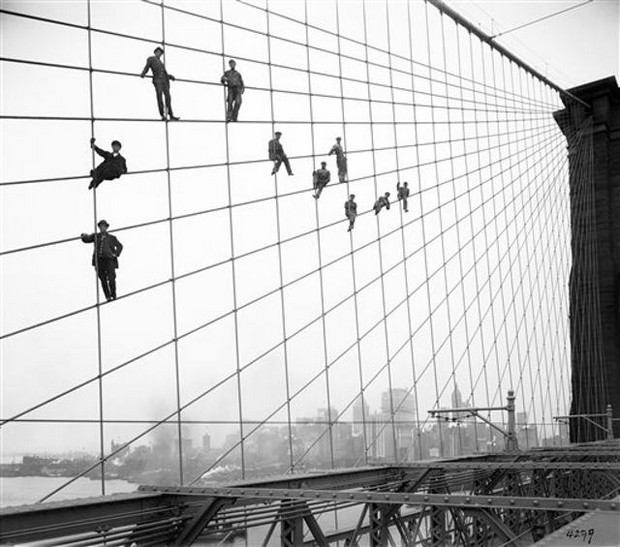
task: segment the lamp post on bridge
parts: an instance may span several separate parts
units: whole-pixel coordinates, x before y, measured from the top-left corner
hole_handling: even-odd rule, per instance
[[[519,452],[516,430],[515,395],[513,390],[509,390],[507,394],[507,406],[495,407],[454,408],[427,411],[432,415],[440,418],[442,413],[464,413],[470,416],[477,417],[504,436],[505,440],[505,451],[510,453]],[[487,411],[507,411],[507,416],[506,429],[501,428],[479,413]],[[451,418],[443,418],[447,421]]]

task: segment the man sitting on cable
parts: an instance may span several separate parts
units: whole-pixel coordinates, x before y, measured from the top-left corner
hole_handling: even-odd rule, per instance
[[[95,169],[90,172],[92,179],[88,188],[91,189],[95,188],[104,180],[113,180],[119,178],[123,174],[127,174],[127,167],[125,158],[120,154],[121,144],[117,139],[111,142],[112,152],[105,151],[95,145],[95,138],[90,138],[90,147],[100,156],[105,160]]]

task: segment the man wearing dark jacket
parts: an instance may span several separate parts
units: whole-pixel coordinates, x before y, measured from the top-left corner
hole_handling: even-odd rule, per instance
[[[355,222],[357,214],[357,203],[353,200],[355,200],[355,194],[350,194],[348,201],[345,202],[345,215],[349,222],[349,226],[347,231],[351,231],[354,227]]]
[[[91,234],[81,233],[81,240],[85,243],[94,243],[94,249],[92,259],[92,264],[96,270],[102,286],[103,291],[107,301],[116,299],[116,273],[115,271],[118,267],[118,261],[117,257],[121,254],[123,247],[116,237],[108,233],[109,224],[104,220],[100,220],[97,224],[101,232]]]
[[[92,149],[105,160],[95,169],[90,172],[92,179],[88,188],[91,189],[95,188],[104,180],[113,180],[119,178],[123,174],[127,173],[126,159],[119,153],[122,146],[120,142],[114,139],[111,144],[113,152],[109,152],[101,149],[95,145],[95,139],[91,137],[90,144]]]
[[[229,62],[230,70],[225,71],[221,79],[221,83],[227,87],[227,107],[226,122],[237,122],[238,113],[242,102],[242,95],[245,89],[243,80],[241,74],[235,70],[236,63],[232,58]]]
[[[275,138],[269,141],[268,150],[269,159],[275,163],[271,173],[273,176],[277,173],[282,163],[284,163],[287,170],[288,175],[292,177],[293,173],[288,158],[284,152],[282,144],[280,142],[281,132],[275,132]]]
[[[378,197],[373,207],[376,216],[380,211],[381,211],[384,206],[388,211],[390,208],[390,203],[389,199],[391,193],[387,192],[382,196]]]
[[[330,182],[331,178],[331,174],[329,170],[326,169],[326,162],[321,162],[321,168],[313,172],[313,186],[315,191],[314,198],[318,199],[326,185]]]
[[[402,200],[403,208],[404,212],[408,212],[408,199],[410,192],[407,182],[404,182],[402,186],[399,181],[397,184],[397,195],[399,200]]]
[[[150,69],[153,76],[153,84],[155,88],[158,107],[162,120],[166,120],[166,110],[164,110],[164,104],[162,96],[165,98],[166,109],[170,120],[174,121],[180,119],[173,115],[170,92],[170,82],[175,80],[174,76],[167,73],[164,63],[160,60],[164,52],[163,48],[157,47],[154,51],[155,55],[148,58],[140,77],[144,78]]]

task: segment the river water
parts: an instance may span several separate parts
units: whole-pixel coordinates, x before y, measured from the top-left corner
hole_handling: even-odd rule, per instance
[[[55,489],[64,484],[71,479],[64,477],[0,477],[0,507],[3,507],[35,503]],[[57,501],[101,495],[101,481],[84,478],[80,478],[53,496],[49,501]],[[137,490],[137,485],[123,480],[106,480],[106,494],[122,492],[131,492]]]

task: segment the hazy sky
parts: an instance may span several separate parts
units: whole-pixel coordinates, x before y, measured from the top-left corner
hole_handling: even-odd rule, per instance
[[[87,142],[91,136],[88,32],[2,13],[2,116],[67,117],[75,119],[2,120],[1,198],[2,202],[2,419],[6,419],[83,381],[86,386],[23,417],[34,419],[86,419],[88,424],[11,422],[0,431],[3,454],[71,449],[98,450],[100,407],[105,420],[159,420],[184,405],[183,419],[214,421],[209,425],[186,425],[183,433],[197,440],[207,430],[218,445],[243,422],[279,422],[312,415],[329,404],[347,421],[360,391],[373,410],[389,386],[411,389],[421,422],[432,407],[448,406],[456,382],[467,401],[499,405],[511,386],[532,421],[552,423],[552,415],[567,412],[569,376],[566,285],[570,263],[565,142],[550,114],[562,107],[557,94],[528,77],[422,2],[379,1],[339,3],[341,40],[278,15],[305,20],[304,1],[270,2],[271,17],[252,5],[225,0],[222,28],[219,2],[169,1],[165,6],[196,12],[214,20],[165,9],[147,2],[91,2],[92,93],[97,143],[107,149],[112,138],[121,140],[130,173],[98,188],[95,203],[86,175],[93,164]],[[562,74],[570,85],[618,73],[618,4],[599,0],[591,5],[513,34]],[[117,277],[120,300],[95,310],[97,280],[90,264],[91,246],[79,242],[79,233],[92,230],[96,219],[105,218],[125,247]],[[171,86],[178,124],[159,123],[151,81],[136,77],[165,31],[167,69],[178,78]],[[456,8],[481,19],[487,11],[501,30],[562,8],[570,2],[453,2]],[[247,87],[239,123],[225,127],[220,77],[228,57],[236,57]],[[81,25],[87,24],[86,2],[2,2],[3,9]],[[274,128],[279,129],[296,176],[271,177],[266,147]],[[394,190],[398,180],[411,182],[410,212],[404,214],[396,201],[376,218],[370,210],[377,195]],[[308,0],[307,15],[311,25],[336,33],[336,1]],[[348,154],[350,184],[338,184],[335,160],[325,155],[340,135]],[[148,425],[108,423],[104,428],[104,446],[139,435]],[[317,204],[311,196],[311,172],[325,158],[333,180]],[[350,238],[342,207],[349,192],[356,193],[361,215]],[[22,333],[17,331],[80,309],[85,311]],[[16,62],[23,59],[72,67],[35,66]],[[5,253],[45,243],[35,250]],[[110,372],[98,383],[98,370]]]

